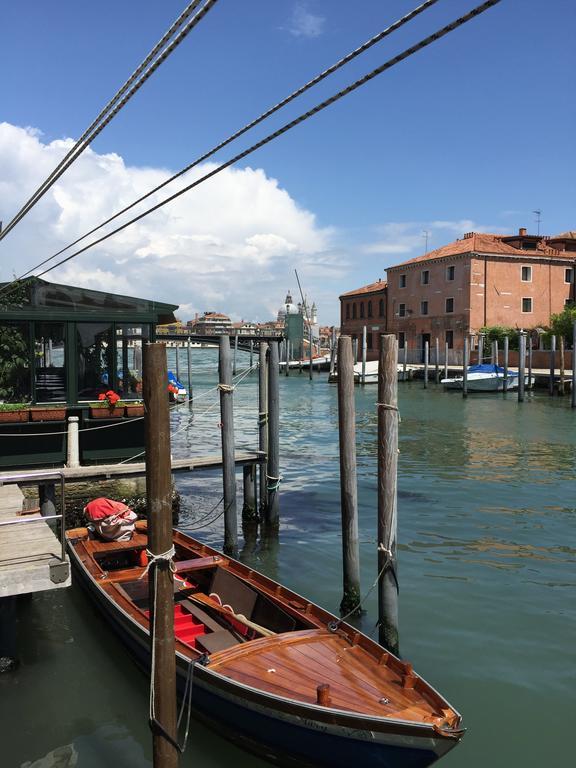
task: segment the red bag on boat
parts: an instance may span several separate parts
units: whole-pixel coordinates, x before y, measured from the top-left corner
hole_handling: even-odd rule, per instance
[[[87,527],[105,540],[120,541],[128,540],[132,537],[134,530],[134,525],[137,515],[124,503],[101,497],[89,502],[84,509],[84,513],[87,520]]]

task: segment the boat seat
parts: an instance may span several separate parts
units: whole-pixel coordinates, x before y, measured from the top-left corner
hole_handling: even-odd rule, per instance
[[[222,625],[211,617],[208,613],[204,611],[192,601],[187,599],[182,600],[178,603],[189,612],[194,618],[202,623],[208,629],[213,633],[218,632],[223,629]]]
[[[240,641],[234,637],[232,633],[225,629],[220,628],[216,631],[214,631],[196,638],[196,648],[209,654],[230,648],[240,643]]]
[[[235,613],[244,615],[248,619],[250,619],[258,597],[258,593],[235,576],[222,568],[217,568],[212,581],[209,592],[218,596],[223,605],[230,605]]]

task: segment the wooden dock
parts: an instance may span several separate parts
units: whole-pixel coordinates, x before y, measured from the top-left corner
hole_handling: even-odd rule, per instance
[[[39,513],[22,515],[24,495],[18,485],[13,484],[0,486],[0,522],[19,520],[13,524],[0,526],[0,598],[69,586],[71,581],[69,560],[61,561],[61,543],[55,535],[47,522],[43,521]],[[30,522],[35,518],[40,522]]]
[[[84,482],[90,480],[107,480],[142,476],[146,475],[146,466],[145,462],[122,463],[83,466],[75,468],[64,467],[51,469],[50,471],[64,474],[65,482]],[[222,459],[220,454],[200,457],[174,458],[171,463],[173,472],[182,472],[186,471],[220,469],[222,465]],[[258,451],[237,451],[235,455],[236,468],[249,464],[255,464],[265,462],[265,453]],[[19,480],[19,485],[39,485],[39,479],[37,475],[27,479]],[[0,490],[5,477],[9,477],[9,473],[0,472]]]

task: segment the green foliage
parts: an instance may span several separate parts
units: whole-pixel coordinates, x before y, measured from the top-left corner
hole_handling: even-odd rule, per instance
[[[516,328],[501,326],[493,326],[489,327],[482,327],[479,332],[485,334],[485,346],[488,341],[488,349],[493,341],[497,341],[500,349],[503,349],[504,343],[504,339],[507,335],[509,339],[509,348],[517,350],[519,347],[519,330]],[[486,345],[485,347],[485,354],[486,352]]]
[[[572,304],[565,307],[561,313],[551,315],[550,322],[550,335],[561,336],[568,340],[572,340],[573,326],[574,322],[576,322],[576,305]]]
[[[25,410],[30,407],[30,403],[0,403],[0,412],[12,412],[16,411]]]
[[[15,401],[29,395],[29,350],[28,323],[6,323],[0,324],[0,398]]]

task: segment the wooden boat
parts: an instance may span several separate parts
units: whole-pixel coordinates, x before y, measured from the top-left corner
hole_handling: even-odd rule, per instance
[[[175,569],[174,607],[178,690],[182,698],[191,662],[193,666],[192,708],[195,714],[244,747],[280,765],[317,766],[348,768],[352,765],[388,768],[421,768],[430,765],[456,745],[463,734],[460,715],[405,662],[392,655],[362,633],[311,602],[257,572],[182,533],[174,531]],[[148,582],[145,573],[147,538],[145,522],[139,522],[131,541],[107,542],[91,539],[85,527],[67,532],[70,557],[78,577],[140,665],[150,668]]]

